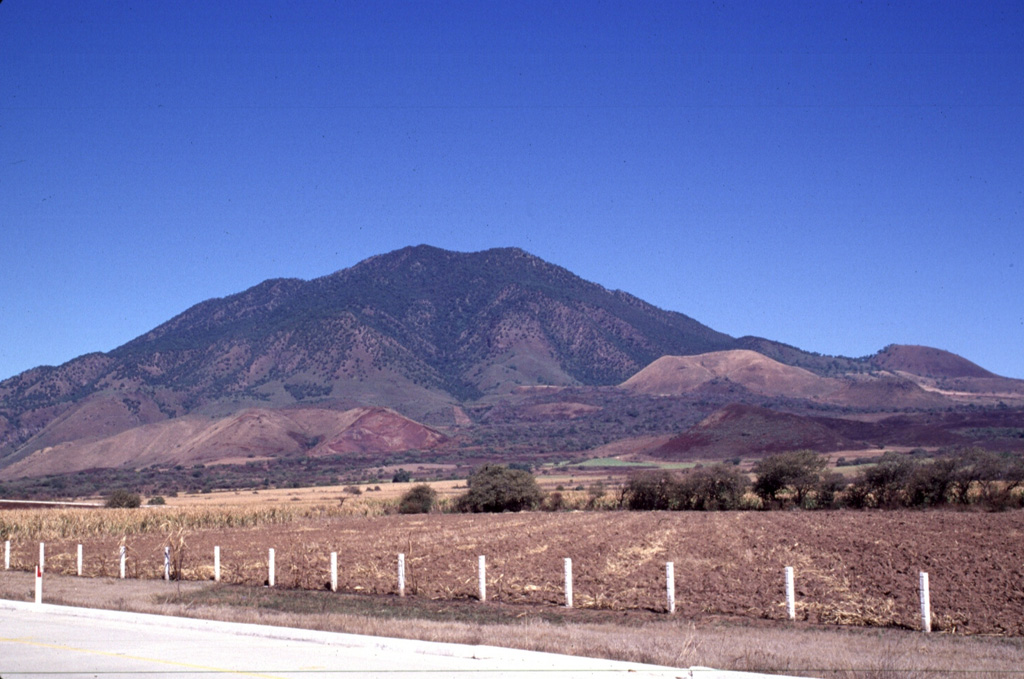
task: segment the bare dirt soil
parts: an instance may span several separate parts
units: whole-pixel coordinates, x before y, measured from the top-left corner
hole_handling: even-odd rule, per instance
[[[488,600],[513,604],[563,606],[563,558],[573,560],[575,606],[608,611],[665,611],[665,562],[674,561],[678,616],[689,619],[720,615],[765,620],[785,620],[783,567],[796,568],[797,619],[813,623],[920,628],[918,573],[929,571],[934,630],[963,634],[1024,636],[1024,510],[993,514],[949,511],[913,512],[776,512],[671,513],[610,512],[532,513],[492,515],[430,515],[309,519],[278,526],[125,536],[128,577],[162,578],[164,545],[171,545],[174,570],[190,581],[212,579],[214,545],[220,546],[223,582],[260,585],[266,582],[268,549],[275,548],[277,587],[323,590],[329,581],[329,552],[338,552],[340,592],[388,594],[397,593],[396,554],[405,553],[408,595],[433,600],[464,600],[476,598],[478,555],[486,555]],[[85,576],[115,576],[118,571],[118,537],[85,539]],[[76,539],[47,543],[45,568],[52,573],[75,573]],[[38,561],[38,542],[12,540],[12,567],[28,570]]]

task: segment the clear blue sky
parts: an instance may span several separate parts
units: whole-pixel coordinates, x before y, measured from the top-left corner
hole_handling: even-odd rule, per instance
[[[830,355],[866,356],[891,343],[925,344],[953,351],[1003,375],[1024,378],[1024,2],[842,2],[558,1],[174,2],[7,0],[0,10],[0,377],[121,345],[201,300],[235,293],[270,277],[319,277],[391,249],[423,243],[463,251],[515,245],[609,288],[621,289],[736,336],[752,333]]]

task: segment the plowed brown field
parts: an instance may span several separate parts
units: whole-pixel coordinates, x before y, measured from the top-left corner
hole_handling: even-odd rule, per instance
[[[819,623],[919,627],[918,572],[930,572],[933,629],[961,633],[1024,636],[1024,510],[995,514],[945,511],[923,512],[600,512],[354,517],[308,520],[253,529],[196,530],[179,537],[153,534],[126,537],[129,577],[158,578],[163,575],[163,546],[171,543],[185,579],[212,578],[214,544],[221,547],[222,581],[262,585],[267,577],[267,550],[275,548],[278,587],[324,588],[329,580],[329,552],[339,552],[339,591],[397,593],[396,554],[406,554],[408,595],[433,598],[471,598],[477,596],[477,555],[486,555],[488,600],[540,605],[563,605],[563,558],[573,558],[576,607],[665,610],[665,562],[674,561],[678,615],[694,617],[710,614],[785,619],[783,567],[796,568],[797,618]],[[98,538],[84,541],[86,577],[117,574],[119,539]],[[76,540],[47,543],[47,572],[74,573]],[[12,542],[12,568],[34,568],[39,543]]]

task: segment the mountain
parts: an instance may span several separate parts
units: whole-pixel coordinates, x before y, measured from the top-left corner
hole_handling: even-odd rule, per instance
[[[509,454],[556,455],[560,451],[583,451],[633,437],[672,437],[729,403],[804,416],[823,411],[846,415],[965,407],[1012,408],[1024,405],[1024,381],[1004,379],[946,351],[893,345],[873,356],[854,358],[822,356],[764,338],[732,338],[682,314],[659,309],[624,292],[608,290],[516,248],[504,248],[464,254],[419,245],[380,255],[316,280],[273,279],[228,297],[203,301],[114,351],[84,355],[60,366],[42,366],[0,382],[0,475],[7,477],[96,468],[218,463],[256,458],[326,460],[358,456],[368,464],[403,449],[430,463],[439,455],[454,463]],[[966,427],[1016,442],[1017,424]],[[783,442],[785,428],[816,429],[780,416],[770,428]],[[743,417],[773,418],[764,412]]]
[[[838,389],[840,385],[804,369],[785,365],[752,350],[729,350],[689,356],[662,356],[621,384],[623,388],[645,393],[667,395],[689,392],[715,380],[728,380],[754,393],[777,396],[783,395],[807,398],[816,398]]]
[[[959,378],[996,378],[996,375],[959,356],[943,350],[929,347],[901,345],[890,345],[869,359],[871,365],[881,369],[912,374],[923,377],[954,379]]]
[[[98,468],[221,464],[240,463],[291,456],[357,455],[365,452],[382,453],[437,447],[447,439],[444,435],[387,409],[366,408],[338,411],[313,408],[268,410],[249,408],[230,416],[215,419],[191,415],[133,428],[108,437],[75,439],[39,449],[1,470],[0,478],[66,473]]]
[[[941,393],[924,389],[913,379],[890,372],[855,372],[838,377],[823,377],[806,369],[783,364],[754,351],[742,349],[707,353],[691,356],[663,356],[624,382],[621,387],[635,392],[662,395],[677,395],[697,392],[710,386],[728,383],[760,396],[794,398],[841,407],[874,408],[930,408],[947,406],[952,403]]]
[[[348,269],[311,281],[271,279],[234,296],[202,302],[140,337],[108,353],[83,356],[61,366],[36,368],[0,383],[0,465],[9,464],[33,450],[84,437],[96,438],[192,413],[221,416],[249,407],[278,407],[318,403],[337,408],[386,406],[411,417],[444,423],[457,403],[508,392],[521,385],[606,385],[620,382],[662,355],[697,353],[732,347],[734,340],[680,313],[661,310],[621,291],[610,291],[518,249],[498,249],[475,253],[456,253],[418,245],[368,259]]]

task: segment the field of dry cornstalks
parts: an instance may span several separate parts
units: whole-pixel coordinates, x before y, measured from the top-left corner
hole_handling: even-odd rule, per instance
[[[1024,510],[999,513],[940,511],[850,512],[540,512],[492,515],[385,515],[372,503],[339,505],[142,508],[133,510],[25,510],[0,512],[0,538],[11,541],[11,569],[33,570],[44,541],[46,572],[76,573],[77,544],[83,544],[83,577],[118,575],[120,546],[127,548],[126,576],[157,579],[164,576],[164,548],[170,546],[173,576],[193,580],[212,579],[214,546],[220,546],[222,581],[260,585],[268,580],[268,549],[275,549],[276,585],[283,588],[324,589],[329,583],[329,553],[338,554],[338,587],[340,591],[397,594],[396,556],[405,554],[407,595],[435,599],[472,599],[478,596],[478,556],[485,555],[488,600],[556,607],[564,604],[563,558],[574,561],[574,606],[586,608],[666,610],[665,563],[674,562],[678,616],[723,615],[775,620],[786,619],[783,571],[787,565],[795,568],[797,618],[838,625],[919,627],[918,573],[930,572],[933,629],[946,632],[1024,636]]]

